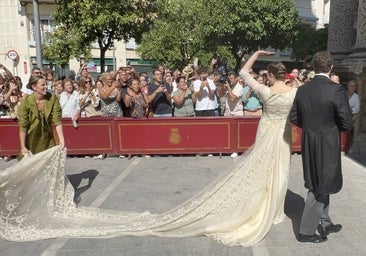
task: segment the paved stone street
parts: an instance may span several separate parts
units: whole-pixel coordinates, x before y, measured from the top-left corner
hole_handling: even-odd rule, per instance
[[[346,155],[342,157],[344,178],[344,186],[341,192],[331,197],[330,215],[335,223],[341,223],[344,227],[340,233],[330,235],[327,242],[320,244],[306,244],[297,242],[295,236],[303,207],[306,191],[303,185],[300,155],[293,155],[292,159],[288,192],[285,207],[287,218],[280,224],[273,226],[267,236],[259,245],[247,248],[224,246],[209,238],[201,237],[182,239],[174,239],[151,237],[124,237],[109,239],[52,239],[34,242],[17,243],[0,240],[0,256],[7,256],[69,256],[73,255],[84,256],[120,255],[129,256],[151,255],[162,256],[166,255],[181,256],[186,255],[197,256],[230,255],[280,256],[330,255],[334,256],[353,255],[366,255],[366,223],[365,219],[366,183],[366,156],[359,155],[352,158]],[[149,158],[141,157],[135,157],[130,160],[126,158],[108,157],[104,160],[86,158],[68,157],[67,162],[67,173],[74,186],[78,187],[77,192],[80,196],[80,205],[122,210],[161,212],[172,208],[194,195],[217,176],[225,169],[233,167],[240,158],[196,156],[162,156]],[[0,161],[0,169],[3,170],[8,166],[12,165],[16,160],[8,162]],[[92,184],[90,188],[87,187],[89,180]]]

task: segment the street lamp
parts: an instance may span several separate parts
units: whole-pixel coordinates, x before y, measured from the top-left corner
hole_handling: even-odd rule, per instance
[[[39,5],[38,0],[33,0],[33,7],[34,27],[35,31],[36,51],[36,57],[37,55],[36,64],[37,64],[39,68],[43,68],[43,64],[42,47],[41,35],[40,26],[40,22]]]

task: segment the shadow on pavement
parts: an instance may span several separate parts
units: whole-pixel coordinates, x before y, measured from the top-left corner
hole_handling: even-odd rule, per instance
[[[297,236],[299,231],[299,228],[303,211],[305,205],[305,201],[303,197],[295,193],[290,190],[287,190],[287,192],[285,200],[284,211],[287,216],[291,219],[293,228],[294,235]]]
[[[99,173],[98,171],[94,170],[87,170],[78,174],[67,175],[67,177],[74,188],[75,190],[74,201],[77,205],[81,200],[81,194],[90,188],[94,180]]]
[[[365,167],[366,167],[366,155],[364,154],[346,154],[346,158],[347,157],[361,165]]]

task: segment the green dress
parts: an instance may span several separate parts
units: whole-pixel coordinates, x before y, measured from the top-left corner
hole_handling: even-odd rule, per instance
[[[58,99],[55,95],[48,93],[45,97],[45,103],[43,111],[38,110],[35,97],[32,95],[26,96],[22,101],[18,111],[18,123],[20,131],[24,131],[26,135],[25,145],[32,154],[35,154],[50,148],[56,145],[53,133],[52,124],[56,126],[61,124],[61,108]],[[18,159],[20,160],[23,156],[19,150]]]

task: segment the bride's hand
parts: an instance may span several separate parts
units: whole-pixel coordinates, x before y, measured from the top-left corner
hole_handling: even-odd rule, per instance
[[[262,50],[258,50],[257,52],[256,50],[256,54],[259,56],[268,56],[273,55],[276,53],[274,52]]]
[[[246,62],[243,67],[242,70],[248,70],[249,73],[249,71],[252,67],[254,63],[260,55],[261,56],[269,56],[274,54],[274,52],[267,51],[263,50],[259,50],[250,56],[250,57]]]

